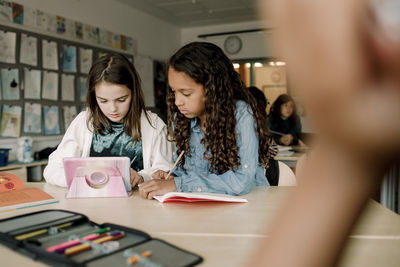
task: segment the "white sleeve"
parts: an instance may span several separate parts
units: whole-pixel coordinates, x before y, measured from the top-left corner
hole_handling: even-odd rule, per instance
[[[53,153],[50,154],[47,165],[44,171],[43,175],[47,183],[65,187],[67,186],[64,170],[63,162],[63,158],[68,157],[82,157],[83,146],[84,146],[85,135],[87,135],[89,131],[86,125],[86,117],[84,112],[81,112],[71,123],[66,132],[61,142]]]
[[[172,149],[172,143],[167,140],[167,127],[163,121],[160,118],[156,117],[154,124],[155,129],[151,127],[152,131],[152,138],[150,147],[143,147],[143,149],[150,149],[147,153],[151,153],[149,158],[150,160],[150,164],[144,164],[144,169],[138,172],[142,177],[143,175],[144,180],[150,180],[152,174],[157,170],[163,170],[167,172],[173,164]]]

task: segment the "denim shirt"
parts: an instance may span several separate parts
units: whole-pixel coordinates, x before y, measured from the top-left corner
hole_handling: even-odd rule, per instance
[[[209,162],[203,158],[205,148],[201,143],[204,134],[199,125],[197,118],[191,119],[191,126],[190,147],[191,157],[185,156],[185,171],[178,166],[173,173],[176,186],[178,192],[202,192],[217,193],[235,195],[241,195],[249,193],[252,187],[263,185],[268,186],[269,184],[264,174],[264,169],[260,164],[258,158],[258,138],[256,132],[256,125],[249,105],[243,101],[236,101],[236,120],[237,144],[239,150],[240,164],[238,168],[233,171],[229,170],[224,173],[219,175],[209,172]]]

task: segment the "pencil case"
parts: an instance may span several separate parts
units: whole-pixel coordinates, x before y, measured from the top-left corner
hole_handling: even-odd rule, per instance
[[[202,257],[159,239],[153,238],[143,231],[110,223],[98,224],[89,220],[85,215],[65,210],[46,210],[17,216],[0,220],[0,243],[35,260],[54,266],[114,266],[146,266],[150,267],[167,266],[193,266],[203,261]]]

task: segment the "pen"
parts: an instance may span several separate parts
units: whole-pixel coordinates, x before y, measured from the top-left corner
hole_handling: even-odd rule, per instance
[[[279,135],[283,136],[286,135],[286,134],[279,132],[271,130],[269,130],[270,133]]]
[[[14,238],[17,240],[22,240],[37,236],[43,234],[44,234],[48,232],[48,229],[40,229],[42,230],[38,230],[31,232],[19,235]],[[72,225],[72,222],[68,222],[60,225],[54,226],[58,229],[64,228]]]
[[[182,151],[175,162],[173,166],[167,175],[165,179],[167,180],[176,167],[177,165],[184,153],[184,151]]]
[[[79,237],[84,237],[89,235],[92,234],[100,234],[105,233],[110,230],[110,227],[104,227],[106,228],[101,228],[95,231],[90,232],[82,235]]]

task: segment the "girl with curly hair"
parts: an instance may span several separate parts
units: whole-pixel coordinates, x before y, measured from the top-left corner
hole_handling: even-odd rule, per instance
[[[184,150],[184,156],[172,174],[171,179],[162,179],[167,177],[167,173],[160,171],[154,174],[152,178],[157,178],[139,185],[141,196],[150,199],[155,195],[163,194],[171,191],[186,192],[206,192],[239,195],[248,193],[252,187],[260,185],[269,185],[264,173],[264,168],[268,167],[268,161],[270,154],[269,147],[272,141],[268,131],[267,123],[257,107],[256,101],[244,84],[235,70],[232,63],[219,47],[213,44],[205,42],[194,42],[186,45],[177,51],[170,59],[168,65],[168,79],[170,88],[167,93],[169,137],[175,142],[177,156]]]

